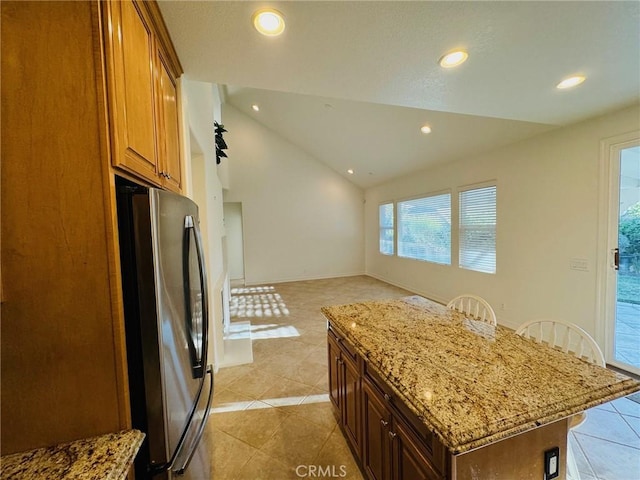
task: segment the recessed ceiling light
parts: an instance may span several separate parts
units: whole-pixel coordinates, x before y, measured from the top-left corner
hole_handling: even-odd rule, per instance
[[[566,89],[574,87],[584,82],[586,77],[582,75],[576,75],[563,79],[555,88],[562,89]]]
[[[279,11],[269,8],[259,10],[254,13],[252,18],[253,24],[257,31],[262,34],[268,36],[276,36],[282,34],[285,28],[284,16]]]
[[[349,169],[348,168],[347,173],[351,175],[354,174],[354,170],[353,169]]]
[[[468,53],[463,50],[457,50],[444,55],[439,59],[439,65],[444,68],[450,68],[455,67],[461,64],[466,61],[468,57]]]
[[[427,134],[431,133],[431,127],[427,125],[423,125],[420,130],[423,134]]]
[[[251,108],[255,111],[258,112],[260,109],[258,105],[257,104],[253,104]]]

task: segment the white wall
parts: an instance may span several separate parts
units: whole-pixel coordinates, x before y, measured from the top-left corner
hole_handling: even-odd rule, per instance
[[[185,183],[187,188],[185,194],[193,199],[199,205],[200,225],[203,239],[208,278],[210,323],[210,340],[209,359],[215,359],[216,366],[220,363],[224,354],[222,328],[224,306],[221,297],[221,291],[225,286],[226,274],[222,243],[224,234],[223,219],[223,192],[215,161],[215,147],[213,129],[214,118],[219,121],[221,112],[219,99],[216,86],[208,83],[191,81],[183,77],[181,81],[182,103],[184,120],[183,137],[187,145],[186,162],[190,167],[185,169],[189,177]]]
[[[231,179],[229,192],[225,192],[225,202],[242,202],[244,224],[245,284],[252,284],[355,275],[364,273],[364,224],[363,191],[306,153],[228,104],[223,104],[224,125],[227,130],[225,141],[229,145],[227,161]]]
[[[552,317],[574,322],[594,335],[596,330],[596,281],[598,218],[598,184],[600,140],[639,128],[640,112],[637,106],[576,125],[559,129],[487,154],[446,165],[393,181],[366,191],[365,223],[366,227],[366,268],[368,274],[443,302],[460,293],[476,293],[486,298],[494,307],[500,323],[513,327],[531,318]],[[462,270],[452,262],[452,266],[442,266],[418,261],[385,256],[378,253],[378,204],[385,202],[449,188],[453,189],[452,219],[455,224],[457,203],[456,187],[493,179],[497,180],[497,274],[491,275]],[[589,271],[576,271],[569,268],[570,258],[587,259]],[[452,242],[452,249],[457,250],[457,243]]]

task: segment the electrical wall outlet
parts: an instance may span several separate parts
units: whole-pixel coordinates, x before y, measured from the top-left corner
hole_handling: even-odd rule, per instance
[[[544,452],[544,480],[550,480],[558,477],[560,468],[559,457],[559,447],[555,447],[551,449]]]
[[[571,270],[584,271],[589,271],[589,263],[588,259],[582,258],[571,258],[569,262],[569,266]]]

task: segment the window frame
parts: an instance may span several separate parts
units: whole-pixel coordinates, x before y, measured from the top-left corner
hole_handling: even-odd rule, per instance
[[[462,186],[457,188],[457,229],[457,242],[458,246],[457,253],[458,257],[457,262],[459,268],[467,271],[493,275],[497,274],[498,270],[498,257],[497,253],[498,247],[498,197],[497,193],[498,187],[498,183],[496,179]],[[465,192],[484,189],[492,187],[495,189],[495,193],[494,214],[495,222],[493,226],[494,246],[493,251],[494,256],[493,271],[484,270],[473,268],[467,265],[463,265],[463,255],[464,233],[468,228],[463,228],[463,204],[462,197]]]
[[[378,203],[378,253],[385,256],[396,256],[397,251],[396,238],[396,227],[397,223],[396,210],[396,202],[393,200]],[[391,230],[392,234],[392,249],[391,253],[386,253],[382,251],[381,247],[382,233],[383,229],[386,230]],[[387,205],[391,205],[392,209],[392,223],[391,227],[383,227],[381,220],[381,208]]]
[[[395,257],[411,260],[415,260],[443,266],[452,266],[452,261],[453,229],[454,227],[452,222],[453,218],[453,189],[446,189],[425,193],[396,200],[395,205],[396,244]],[[400,209],[402,203],[434,197],[449,195],[449,227],[448,262],[442,262],[431,259],[425,259],[412,256],[400,255],[400,245],[401,215]]]

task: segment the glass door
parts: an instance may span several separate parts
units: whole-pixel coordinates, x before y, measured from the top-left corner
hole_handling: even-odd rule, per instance
[[[611,146],[609,171],[611,176],[610,189],[609,239],[610,255],[607,291],[609,308],[607,314],[608,346],[606,354],[608,363],[633,373],[640,374],[640,139],[636,139]]]

